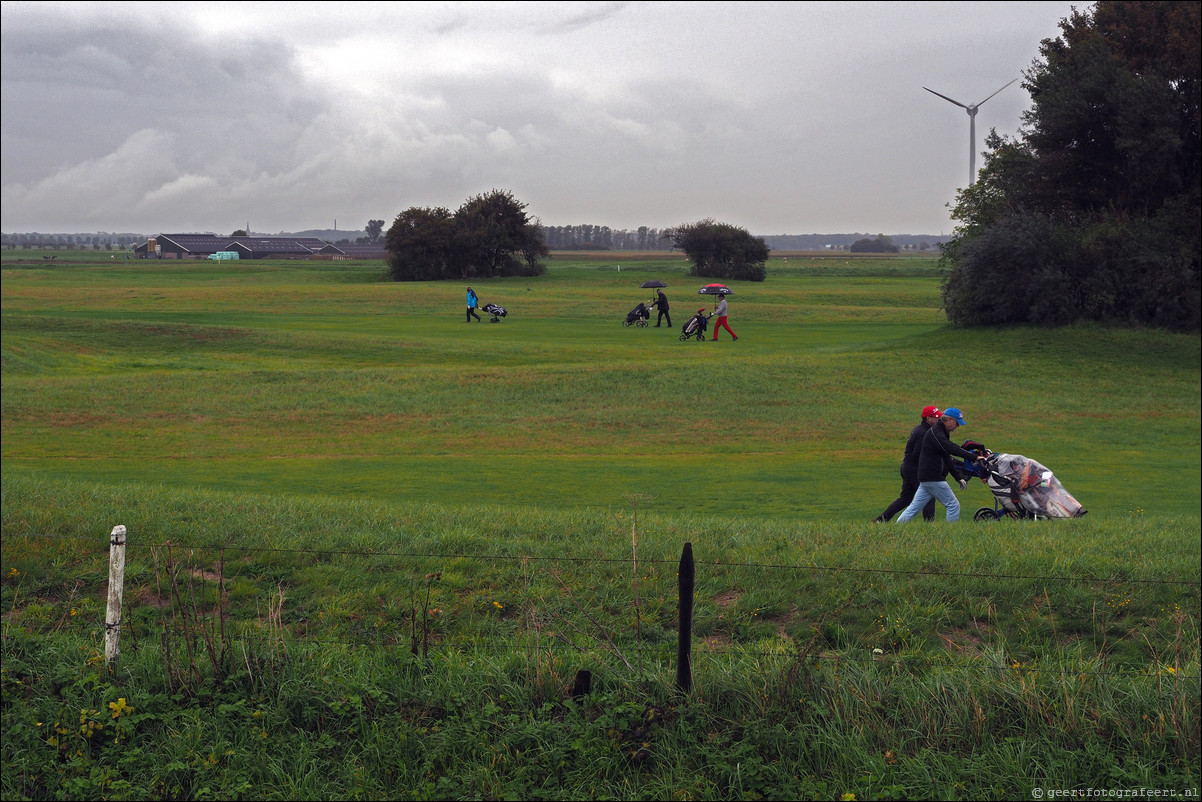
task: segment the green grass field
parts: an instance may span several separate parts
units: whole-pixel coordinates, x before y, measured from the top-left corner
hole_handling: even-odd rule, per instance
[[[5,265],[3,283],[3,474],[381,500],[547,508],[619,508],[626,493],[643,494],[654,511],[762,518],[868,520],[896,494],[900,448],[922,405],[960,406],[970,423],[957,434],[1050,466],[1093,515],[1199,514],[1199,337],[1103,328],[953,330],[941,316],[935,265],[925,259],[775,259],[764,283],[737,285],[729,306],[739,342],[679,342],[677,331],[693,310],[712,307],[681,259],[554,259],[546,277],[474,282],[482,302],[495,301],[511,312],[500,324],[463,323],[463,283],[401,284],[380,280],[381,268],[320,263],[237,264],[147,262],[115,265]],[[622,328],[626,312],[649,293],[638,286],[649,277],[668,282],[674,329]],[[978,483],[964,497],[965,507],[990,503],[989,492]]]
[[[2,281],[3,756],[0,785],[4,799],[383,799],[1027,799],[1038,789],[1198,787],[1202,369],[1199,336],[1106,327],[951,329],[939,309],[939,269],[932,258],[775,254],[763,284],[731,283],[730,320],[739,342],[679,342],[679,328],[694,310],[712,306],[682,259],[648,254],[558,255],[542,278],[471,281],[481,298],[510,310],[502,322],[464,324],[464,283],[393,284],[378,264],[129,262],[66,253],[52,263],[5,251]],[[980,482],[959,493],[966,520],[899,526],[869,523],[897,494],[901,446],[927,403],[963,408],[969,425],[955,434],[1044,462],[1090,512],[1080,520],[973,524],[970,513],[993,500]],[[110,528],[130,529],[121,662],[106,671],[101,647]],[[678,561],[686,541],[697,555],[694,691],[675,692]],[[620,325],[653,277],[669,283],[673,328]],[[565,694],[580,667],[596,673],[593,693],[575,704]]]

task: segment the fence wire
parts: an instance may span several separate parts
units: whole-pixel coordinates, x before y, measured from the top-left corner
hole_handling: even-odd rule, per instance
[[[1158,670],[1105,669],[1101,670],[1051,669],[1045,665],[1015,663],[1000,665],[994,660],[953,661],[899,654],[810,653],[792,639],[782,638],[780,650],[746,649],[733,644],[719,645],[697,637],[692,656],[709,660],[742,660],[797,659],[800,655],[819,664],[878,664],[887,668],[1057,675],[1063,676],[1134,677],[1198,681],[1199,675],[1182,675],[1161,664]],[[632,557],[613,558],[467,553],[449,553],[236,546],[168,542],[137,545],[141,549],[181,552],[230,552],[308,555],[330,558],[339,556],[422,561],[470,560],[493,564],[497,562],[599,564],[634,564]],[[1199,588],[1202,582],[1195,579],[1137,578],[916,570],[791,564],[694,560],[695,565],[721,569],[756,569],[770,571],[822,572],[958,578],[1024,580],[1144,585],[1166,585]],[[437,638],[423,647],[435,653],[458,650],[506,655],[535,651],[541,654],[563,652],[616,657],[614,651],[596,643],[586,647],[550,633],[536,645],[514,643],[515,637],[502,644]],[[337,639],[281,638],[277,633],[259,633],[253,641],[279,648],[339,647],[353,649],[412,650],[416,647],[405,638],[352,640]],[[57,623],[40,628],[40,634],[56,631],[77,632],[82,638],[98,631],[104,621],[93,621],[91,615],[76,616],[73,608],[69,619],[65,612]],[[642,659],[669,664],[678,657],[675,646],[637,642],[622,645]],[[96,557],[106,556],[110,540],[83,536],[34,533],[4,533],[0,539],[37,538],[78,541],[97,545]],[[678,560],[639,558],[638,565],[678,566]],[[231,642],[252,642],[250,635],[226,635]],[[10,638],[6,627],[4,639]]]

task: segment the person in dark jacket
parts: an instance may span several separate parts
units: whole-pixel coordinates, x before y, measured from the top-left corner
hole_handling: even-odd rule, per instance
[[[651,305],[658,308],[658,313],[657,322],[655,327],[660,327],[661,323],[666,317],[667,321],[667,326],[671,328],[672,324],[669,312],[669,303],[664,291],[660,288],[657,292],[657,298]]]
[[[960,508],[958,500],[946,481],[947,473],[954,472],[964,489],[965,481],[951,457],[957,456],[969,461],[978,461],[982,456],[957,445],[950,440],[950,433],[967,424],[959,408],[949,408],[942,413],[939,421],[929,428],[923,439],[919,455],[917,476],[919,483],[914,499],[898,517],[896,523],[909,522],[932,496],[945,506],[948,523],[958,521]]]
[[[940,409],[935,406],[927,406],[921,411],[920,422],[911,432],[905,446],[900,469],[902,485],[900,494],[880,515],[873,519],[874,523],[888,522],[897,513],[907,507],[913,499],[918,488],[917,466],[922,439],[930,428],[940,419]],[[932,497],[923,508],[923,517],[927,522],[934,519],[936,500]]]

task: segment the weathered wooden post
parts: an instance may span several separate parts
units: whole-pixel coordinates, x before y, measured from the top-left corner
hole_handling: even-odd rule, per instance
[[[126,542],[126,526],[118,525],[113,528],[110,535],[110,567],[105,625],[105,647],[106,665],[112,665],[119,657],[119,641],[121,621]]]
[[[688,693],[692,688],[691,665],[691,633],[693,616],[694,564],[691,543],[685,543],[679,565],[678,575],[679,615],[678,646],[676,685],[683,693]]]

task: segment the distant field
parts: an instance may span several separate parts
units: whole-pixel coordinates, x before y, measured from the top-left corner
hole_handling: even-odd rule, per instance
[[[895,495],[901,445],[921,406],[930,403],[964,408],[970,425],[957,434],[1043,461],[1094,515],[1199,514],[1199,337],[1103,328],[954,330],[939,310],[938,272],[933,259],[773,257],[765,283],[733,285],[730,320],[740,342],[679,342],[676,331],[693,311],[713,306],[678,255],[557,254],[544,277],[471,281],[483,303],[498,302],[511,312],[501,323],[464,325],[464,282],[396,283],[382,279],[381,265],[320,262],[174,262],[5,264],[3,276],[3,474],[290,494],[566,508],[612,508],[628,493],[645,494],[656,511],[778,518],[870,519]],[[626,311],[651,295],[638,285],[653,277],[668,283],[674,329],[623,328]],[[983,485],[963,494],[967,508],[991,502]]]

